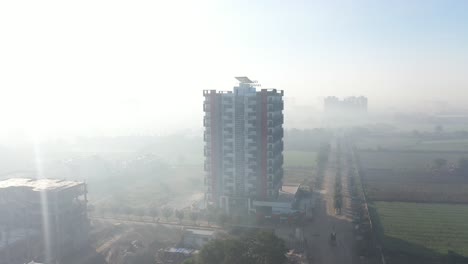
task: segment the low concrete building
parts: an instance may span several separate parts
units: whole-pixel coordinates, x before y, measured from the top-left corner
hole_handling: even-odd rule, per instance
[[[196,249],[200,249],[207,243],[215,238],[216,231],[212,230],[202,229],[185,229],[183,234],[182,243],[183,247],[188,248]]]
[[[65,263],[64,258],[82,248],[87,244],[89,225],[87,214],[87,191],[86,184],[82,182],[48,179],[11,178],[0,182],[0,264],[9,264],[26,263],[33,260],[49,263]]]
[[[268,219],[289,220],[293,220],[303,216],[308,209],[304,204],[301,199],[301,193],[305,191],[300,189],[300,185],[292,185],[284,184],[281,188],[279,192],[278,198],[274,201],[251,200],[249,209],[250,213],[256,214],[259,219]]]

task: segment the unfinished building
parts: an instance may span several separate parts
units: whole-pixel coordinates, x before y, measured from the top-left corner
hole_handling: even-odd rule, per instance
[[[65,258],[69,255],[86,245],[88,239],[89,221],[87,215],[87,191],[86,184],[82,182],[58,180],[54,179],[37,179],[13,178],[0,181],[0,264],[8,264],[27,263],[32,260],[44,263],[66,263]]]

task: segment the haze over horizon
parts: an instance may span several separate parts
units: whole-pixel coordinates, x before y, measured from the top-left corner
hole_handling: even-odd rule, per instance
[[[371,109],[417,109],[428,102],[446,102],[453,107],[465,107],[468,84],[468,22],[466,1],[422,1],[359,1],[328,2],[322,1],[236,1],[231,3],[212,1],[187,1],[177,2],[155,1],[84,1],[76,2],[50,1],[5,1],[0,4],[0,65],[1,77],[0,118],[4,137],[25,134],[67,135],[82,134],[112,135],[122,133],[149,133],[202,126],[202,89],[230,90],[236,83],[233,76],[248,76],[260,82],[262,87],[284,89],[286,98],[294,98],[297,104],[319,109],[319,99],[328,95],[364,95],[369,97]]]

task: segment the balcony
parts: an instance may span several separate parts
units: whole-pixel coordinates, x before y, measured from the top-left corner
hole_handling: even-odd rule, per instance
[[[205,112],[209,112],[210,111],[210,107],[211,105],[210,104],[205,102],[203,105],[203,111]]]
[[[211,151],[209,149],[205,148],[204,151],[204,156],[207,157],[211,157]]]
[[[210,127],[211,125],[211,120],[210,119],[205,117],[203,120],[203,123],[204,127]]]
[[[204,142],[208,142],[210,140],[211,134],[211,133],[205,131],[203,136]]]

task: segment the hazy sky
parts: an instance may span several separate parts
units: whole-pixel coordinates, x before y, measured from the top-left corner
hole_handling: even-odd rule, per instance
[[[367,95],[373,108],[404,106],[429,100],[446,100],[459,105],[468,102],[468,1],[211,1],[60,1],[0,1],[0,106],[1,134],[6,135],[37,132],[54,135],[59,133],[96,132],[103,134],[119,131],[134,133],[145,133],[149,131],[164,131],[179,126],[202,126],[202,89],[231,89],[235,84],[234,76],[245,75],[257,80],[266,88],[274,87],[284,89],[287,97],[295,97],[299,104],[316,104],[324,95]]]

